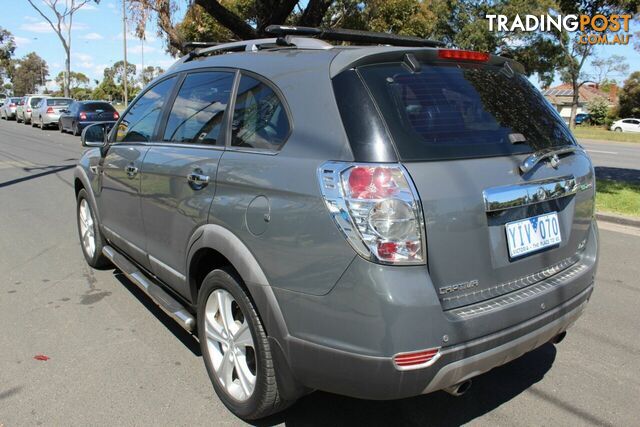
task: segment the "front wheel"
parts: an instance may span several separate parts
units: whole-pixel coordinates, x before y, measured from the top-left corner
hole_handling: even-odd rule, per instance
[[[617,127],[613,130],[616,132],[622,132],[622,129],[619,127]]]
[[[198,332],[201,349],[206,368],[217,395],[227,408],[237,416],[244,419],[258,419],[284,409],[290,403],[282,401],[277,387],[274,365],[267,336],[256,310],[241,285],[242,281],[232,269],[221,269],[210,272],[205,278],[198,297]]]
[[[104,241],[99,230],[98,224],[90,203],[87,193],[85,189],[81,189],[77,198],[77,220],[79,237],[83,253],[86,261],[91,267],[98,268],[103,268],[110,265],[109,260],[103,255],[102,250],[104,246]]]

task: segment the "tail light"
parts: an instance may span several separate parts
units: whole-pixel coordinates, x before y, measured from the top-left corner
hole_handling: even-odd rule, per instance
[[[32,111],[29,107],[28,109],[27,107],[26,112],[31,113]]]
[[[353,248],[364,258],[378,263],[395,265],[424,264],[426,259],[425,254],[424,224],[418,195],[408,174],[402,166],[397,164],[361,164],[329,162],[320,167],[318,175],[325,202],[334,220]]]
[[[47,114],[50,114],[54,112],[53,108],[52,107],[48,107],[46,111]]]
[[[9,107],[16,107],[16,104],[15,103],[11,103],[10,102]]]
[[[489,53],[474,51],[454,49],[442,49],[438,51],[438,57],[441,59],[448,59],[461,60],[483,62],[487,62],[490,57]]]
[[[430,349],[414,352],[397,354],[392,358],[397,369],[402,370],[416,369],[430,366],[436,362],[440,355],[439,348]]]
[[[113,114],[113,118],[114,120],[118,120],[119,118],[119,113],[116,111],[114,111]]]
[[[80,112],[79,115],[80,120],[87,120],[87,116],[85,112]]]

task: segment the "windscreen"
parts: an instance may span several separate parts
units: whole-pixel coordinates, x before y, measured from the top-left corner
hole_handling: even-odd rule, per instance
[[[420,72],[412,72],[400,63],[388,63],[360,67],[358,71],[374,97],[390,130],[402,160],[429,160],[480,157],[528,153],[542,148],[575,144],[574,139],[561,118],[553,108],[525,77],[508,68],[478,64],[423,64]]]
[[[116,109],[110,104],[106,102],[92,102],[90,103],[86,103],[81,107],[81,111],[90,112],[112,112]]]
[[[47,99],[47,105],[50,106],[65,106],[69,105],[72,101],[71,99]]]

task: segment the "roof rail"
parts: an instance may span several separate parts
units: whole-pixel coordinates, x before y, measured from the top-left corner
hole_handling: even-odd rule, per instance
[[[279,37],[295,35],[300,36],[308,36],[326,40],[354,42],[419,47],[442,47],[446,45],[442,42],[411,36],[403,36],[394,34],[344,29],[337,28],[333,29],[326,29],[311,27],[276,25],[271,25],[265,28],[265,32],[275,35]]]
[[[248,51],[256,51],[266,49],[280,48],[319,49],[323,50],[333,48],[332,45],[321,40],[310,38],[285,36],[287,37],[270,38],[247,40],[219,44],[206,42],[196,42],[186,43],[185,46],[190,45],[199,47],[187,54],[185,61],[188,61],[194,58],[225,53]]]

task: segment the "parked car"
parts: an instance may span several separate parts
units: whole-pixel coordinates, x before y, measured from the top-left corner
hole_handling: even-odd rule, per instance
[[[24,100],[23,105],[19,106],[16,112],[17,121],[26,124],[30,124],[33,111],[38,105],[41,100],[50,96],[46,95],[27,95],[22,99]]]
[[[61,110],[58,126],[61,132],[70,131],[75,135],[79,135],[86,126],[94,123],[107,122],[113,122],[119,118],[119,114],[111,104],[105,101],[73,101],[67,109]]]
[[[57,126],[59,121],[61,110],[65,110],[73,100],[69,98],[55,97],[42,98],[37,107],[32,114],[32,126],[38,126],[43,130],[47,127],[53,125]]]
[[[640,119],[636,118],[625,118],[614,122],[609,129],[616,132],[640,132]]]
[[[576,115],[575,120],[575,124],[578,125],[585,124],[589,123],[590,119],[590,115],[585,113],[580,113]]]
[[[598,255],[598,231],[594,216],[594,167],[562,120],[523,74],[523,66],[510,59],[478,52],[442,48],[439,42],[387,34],[270,26],[275,38],[237,42],[201,49],[186,56],[141,92],[109,133],[101,123],[85,128],[81,143],[88,147],[75,171],[78,231],[85,260],[94,268],[114,264],[184,328],[198,335],[206,370],[221,401],[237,416],[253,420],[279,410],[313,389],[368,399],[395,399],[443,390],[458,396],[468,390],[472,378],[549,342],[558,343],[582,312],[593,291]],[[328,40],[347,40],[396,46],[336,46],[302,34],[320,34]]]
[[[0,117],[6,120],[15,119],[16,117],[16,111],[19,101],[20,103],[21,98],[17,97],[11,97],[5,99],[3,104],[0,108]]]

